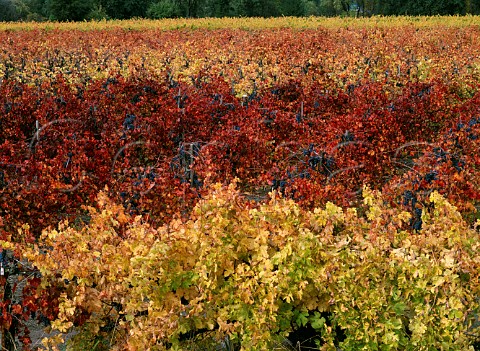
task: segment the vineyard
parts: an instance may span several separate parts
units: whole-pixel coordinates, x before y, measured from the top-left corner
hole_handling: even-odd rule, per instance
[[[463,17],[339,19],[299,18],[84,22],[80,23],[0,24],[0,246],[0,324],[3,349],[140,350],[394,350],[478,350],[480,341],[480,232],[480,18]],[[28,325],[33,320],[56,332],[42,342],[31,339]],[[74,335],[64,346],[63,334]]]

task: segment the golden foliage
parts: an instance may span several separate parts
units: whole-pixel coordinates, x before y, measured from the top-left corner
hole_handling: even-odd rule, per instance
[[[354,209],[344,210],[328,202],[324,209],[304,210],[292,201],[283,199],[272,193],[268,204],[251,204],[242,198],[235,186],[214,185],[208,195],[198,203],[188,221],[174,220],[159,229],[152,228],[139,217],[131,218],[101,193],[98,208],[89,208],[91,219],[87,226],[75,229],[63,222],[57,230],[44,231],[41,247],[34,247],[24,254],[43,274],[43,287],[53,285],[62,288],[59,316],[52,326],[63,333],[74,328],[80,331],[75,340],[101,334],[111,349],[147,350],[182,349],[185,336],[190,332],[211,332],[218,340],[227,335],[245,350],[267,350],[275,339],[309,323],[319,332],[319,344],[322,350],[334,350],[341,329],[346,337],[340,343],[342,350],[453,350],[467,350],[479,332],[474,322],[478,315],[479,273],[480,269],[478,233],[467,225],[454,207],[436,192],[431,194],[431,209],[423,215],[424,228],[414,234],[403,229],[410,215],[385,204],[380,193],[364,188],[364,199],[368,209],[363,217]]]

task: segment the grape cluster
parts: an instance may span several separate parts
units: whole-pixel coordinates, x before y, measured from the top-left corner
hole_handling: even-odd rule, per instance
[[[410,220],[410,226],[413,230],[420,231],[423,223],[421,218],[423,211],[418,201],[417,195],[414,191],[406,190],[403,194],[403,205],[410,208],[412,214],[412,218]]]
[[[136,117],[134,114],[129,114],[127,113],[125,118],[123,122],[123,127],[125,131],[130,131],[135,129],[135,125],[134,124]]]
[[[330,175],[333,171],[335,164],[335,159],[331,156],[327,155],[326,151],[315,152],[314,144],[310,144],[308,149],[303,150],[303,154],[306,158],[306,163],[310,169],[318,172],[324,175]]]

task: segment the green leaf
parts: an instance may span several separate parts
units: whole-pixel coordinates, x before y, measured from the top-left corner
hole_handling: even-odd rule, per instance
[[[326,322],[326,320],[324,317],[323,318],[319,312],[315,312],[313,316],[310,317],[310,323],[312,327],[313,328],[317,331],[321,330],[324,326]]]
[[[306,326],[308,322],[308,312],[299,312],[297,316],[296,315],[295,323],[300,327]]]
[[[134,320],[134,316],[131,314],[127,314],[125,317],[126,321],[130,321],[129,322]]]
[[[393,307],[394,312],[398,315],[402,315],[407,307],[405,303],[401,302],[397,302]]]

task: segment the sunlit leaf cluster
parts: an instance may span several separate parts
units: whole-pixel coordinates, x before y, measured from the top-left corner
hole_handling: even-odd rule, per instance
[[[58,315],[51,327],[64,333],[76,328],[78,333],[71,342],[95,343],[101,340],[107,349],[151,350],[184,349],[187,335],[204,335],[213,343],[227,337],[242,350],[267,350],[296,328],[311,325],[317,332],[317,342],[321,350],[334,350],[337,346],[344,350],[417,350],[434,348],[440,350],[466,350],[478,336],[478,280],[480,270],[478,232],[468,226],[456,209],[435,191],[429,198],[430,210],[423,215],[424,225],[422,232],[413,234],[404,229],[411,215],[386,204],[380,193],[364,188],[365,215],[352,208],[344,210],[330,203],[312,211],[304,210],[292,201],[280,198],[273,192],[268,203],[256,205],[243,198],[234,186],[214,185],[208,195],[197,204],[187,221],[175,219],[155,230],[140,217],[132,218],[101,193],[96,208],[89,208],[90,222],[82,228],[75,228],[66,223],[43,233],[41,243],[28,250],[24,255],[42,272],[42,287],[56,286],[60,291]]]

